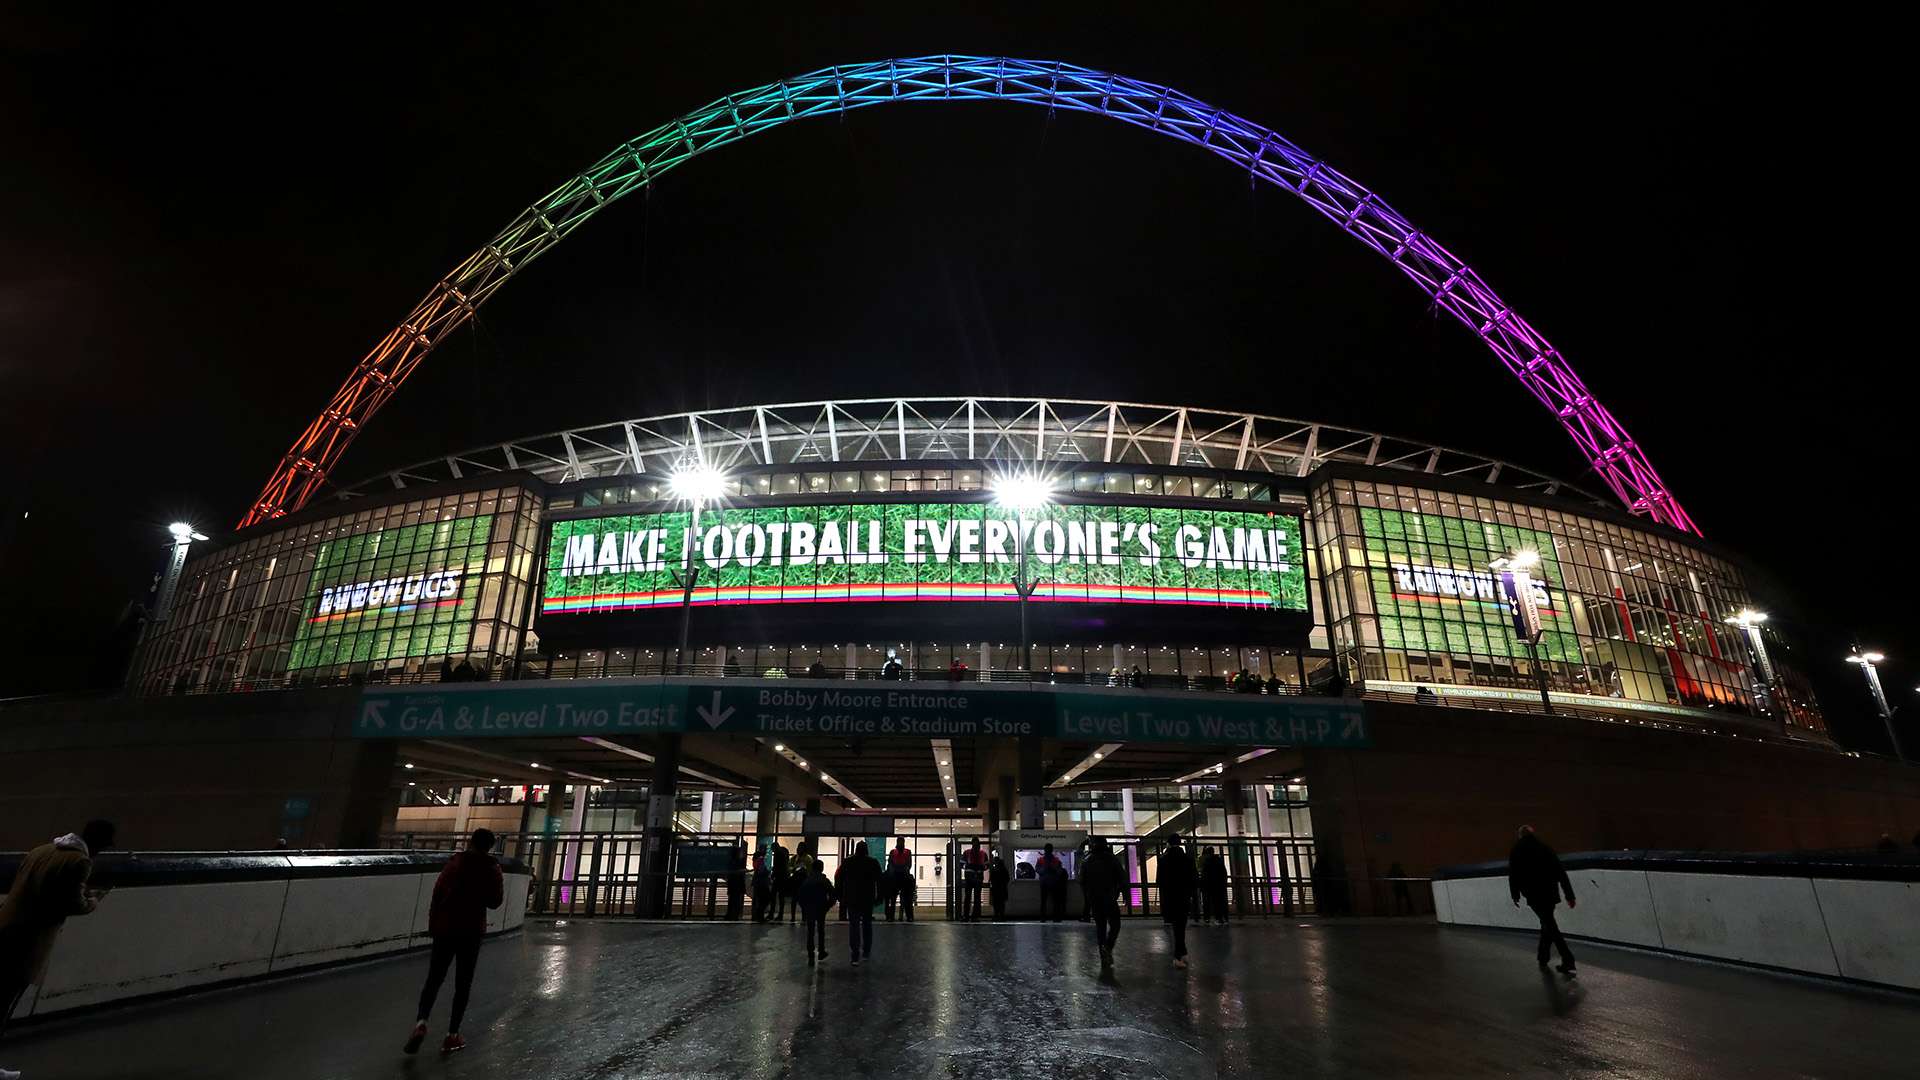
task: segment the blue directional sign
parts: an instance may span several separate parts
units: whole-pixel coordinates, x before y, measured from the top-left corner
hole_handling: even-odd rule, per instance
[[[466,738],[691,733],[864,737],[981,737],[1036,736],[1100,742],[1156,742],[1362,748],[1372,744],[1363,706],[1357,701],[1327,698],[1016,687],[942,683],[740,678],[706,681],[650,678],[459,684],[364,689],[353,733],[364,738]]]

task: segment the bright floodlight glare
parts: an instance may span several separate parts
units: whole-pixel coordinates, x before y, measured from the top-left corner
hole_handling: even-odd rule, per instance
[[[1873,652],[1860,653],[1856,652],[1846,657],[1846,661],[1861,664],[1876,664],[1885,660],[1884,654]]]
[[[725,473],[701,462],[676,470],[670,478],[670,489],[676,498],[695,503],[703,503],[715,500],[723,494],[727,478]]]
[[[994,499],[998,504],[1016,509],[1027,509],[1046,505],[1051,502],[1052,486],[1048,479],[1040,475],[1020,473],[1002,476],[995,479],[992,485]]]
[[[1511,567],[1516,570],[1525,570],[1537,565],[1540,557],[1536,551],[1528,550],[1522,550],[1514,554],[1508,562]]]
[[[184,541],[193,537],[196,531],[191,524],[184,522],[175,522],[168,526],[169,532],[178,540]]]

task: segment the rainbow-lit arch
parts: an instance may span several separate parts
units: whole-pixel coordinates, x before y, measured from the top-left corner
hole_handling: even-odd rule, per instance
[[[832,67],[728,96],[632,139],[522,212],[511,224],[447,275],[360,363],[286,453],[243,520],[243,527],[298,509],[320,488],[355,436],[430,352],[520,270],[608,205],[696,155],[788,122],[892,102],[978,100],[1011,101],[1103,115],[1197,145],[1298,196],[1346,232],[1389,259],[1438,305],[1480,337],[1515,378],[1557,417],[1598,475],[1631,511],[1680,529],[1699,532],[1623,427],[1592,395],[1556,350],[1487,286],[1479,275],[1370,192],[1274,132],[1168,88],[1064,63],[978,57],[936,56]]]

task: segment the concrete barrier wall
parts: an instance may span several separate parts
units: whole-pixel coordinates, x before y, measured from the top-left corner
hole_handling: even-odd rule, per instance
[[[142,883],[138,874],[116,873],[120,880],[91,915],[69,919],[61,932],[42,984],[25,995],[13,1015],[27,1017],[293,972],[337,962],[389,954],[425,945],[432,889],[446,854],[368,856],[362,866],[329,855],[251,856],[285,865],[285,875],[274,877],[257,865],[235,871],[232,857],[219,857],[225,865],[206,872],[217,880],[195,881],[193,872],[178,870],[183,857],[170,857],[164,882]],[[519,928],[525,919],[527,869],[509,864],[503,908],[487,913],[490,934]],[[415,865],[395,865],[396,856]]]
[[[1558,908],[1558,925],[1571,936],[1920,991],[1920,883],[1898,880],[1793,876],[1777,873],[1719,873],[1686,868],[1568,867],[1579,906]],[[1437,922],[1534,931],[1539,923],[1525,906],[1514,907],[1503,870],[1455,871],[1433,883]]]

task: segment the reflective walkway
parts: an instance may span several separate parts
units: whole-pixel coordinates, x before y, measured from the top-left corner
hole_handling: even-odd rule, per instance
[[[451,988],[443,992],[430,1047],[412,1060],[399,1054],[426,959],[417,955],[169,1002],[29,1026],[0,1047],[0,1061],[33,1079],[148,1078],[534,1077],[553,1080],[647,1077],[1031,1077],[1035,1078],[1273,1076],[1910,1076],[1920,1033],[1920,999],[1845,990],[1807,981],[1586,946],[1576,983],[1537,974],[1528,939],[1408,921],[1257,925],[1192,930],[1193,969],[1176,972],[1160,928],[1137,920],[1124,926],[1112,975],[1102,977],[1086,925],[877,924],[875,962],[849,967],[843,923],[830,922],[830,961],[816,972],[803,964],[799,927],[610,923],[541,924],[486,946],[466,1030],[471,1048],[446,1060],[435,1053]]]

